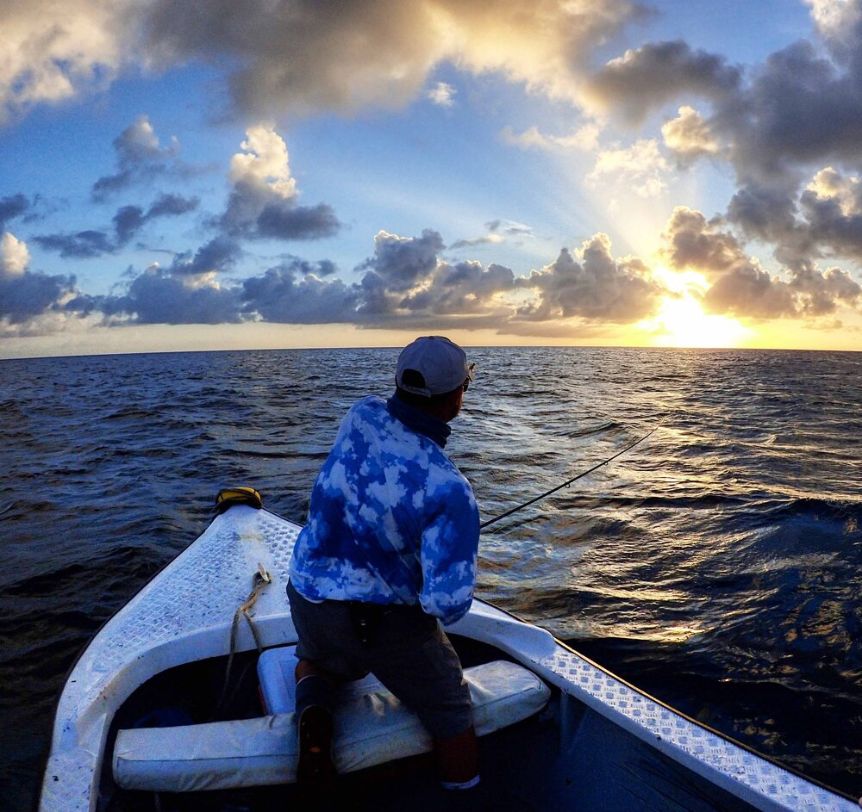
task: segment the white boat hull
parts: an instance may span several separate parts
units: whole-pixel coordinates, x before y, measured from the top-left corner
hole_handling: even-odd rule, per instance
[[[95,809],[108,734],[116,712],[137,688],[162,671],[187,663],[228,654],[234,613],[249,595],[255,574],[262,565],[272,577],[253,607],[254,624],[264,649],[297,642],[285,593],[289,558],[300,527],[267,511],[239,505],[217,517],[197,541],[187,549],[108,622],[83,653],[69,677],[59,702],[39,806],[41,812],[90,812]],[[856,803],[780,767],[648,697],[562,644],[546,631],[521,621],[477,599],[468,614],[446,631],[490,645],[513,658],[560,692],[560,725],[563,737],[571,736],[573,753],[578,720],[587,708],[596,718],[591,724],[642,743],[714,787],[755,808],[767,810],[858,811]],[[246,623],[239,625],[236,649],[252,651],[257,645]]]

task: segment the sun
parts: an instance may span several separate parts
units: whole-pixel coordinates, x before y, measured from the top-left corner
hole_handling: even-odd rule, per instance
[[[661,304],[657,316],[649,322],[649,326],[654,333],[656,346],[706,348],[722,348],[737,347],[752,331],[735,319],[725,316],[705,313],[697,300],[686,292],[676,297],[666,297]]]

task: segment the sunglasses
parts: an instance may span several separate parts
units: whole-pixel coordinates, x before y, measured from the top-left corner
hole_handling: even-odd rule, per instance
[[[462,385],[463,392],[467,391],[475,373],[475,363],[468,363],[467,368],[468,374],[464,381]]]

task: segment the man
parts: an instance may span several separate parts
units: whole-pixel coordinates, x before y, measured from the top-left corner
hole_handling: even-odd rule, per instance
[[[403,349],[397,361],[395,394],[388,400],[366,396],[348,411],[312,491],[308,520],[295,545],[287,591],[299,639],[296,699],[300,755],[298,781],[319,785],[334,773],[329,753],[332,732],[331,697],[333,682],[357,679],[370,672],[419,717],[434,738],[440,777],[446,789],[468,789],[478,784],[478,761],[469,694],[459,660],[439,622],[452,623],[468,611],[474,591],[479,530],[479,512],[470,486],[443,450],[473,374],[462,349],[445,337],[420,337]]]

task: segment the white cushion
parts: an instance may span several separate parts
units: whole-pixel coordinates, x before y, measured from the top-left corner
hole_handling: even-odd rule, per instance
[[[113,773],[118,786],[128,789],[180,792],[295,782],[298,757],[294,713],[283,713],[252,719],[176,727],[119,730],[113,756]],[[333,756],[337,772],[345,773],[432,750],[432,739],[417,718],[386,690],[381,687],[347,698],[336,708]],[[473,704],[474,727],[480,736],[522,720],[544,708],[551,691],[537,676],[520,665],[498,660],[465,670]]]
[[[282,646],[265,650],[258,659],[257,669],[265,713],[270,714],[292,713],[295,706],[295,677],[294,672],[299,659],[295,656],[296,646]],[[372,673],[362,679],[344,684],[338,691],[336,702],[340,703],[362,694],[384,690],[382,685]]]

